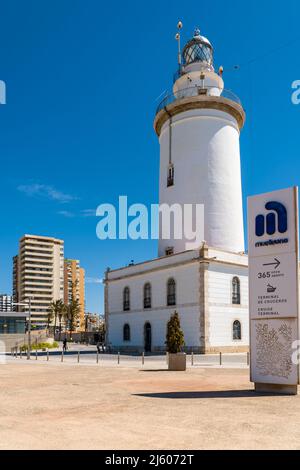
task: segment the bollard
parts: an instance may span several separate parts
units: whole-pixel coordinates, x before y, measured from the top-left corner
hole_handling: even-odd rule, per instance
[[[247,365],[251,364],[250,363],[250,355],[248,351],[247,353]]]
[[[144,352],[142,352],[142,365],[144,365],[144,363],[145,357]]]
[[[80,361],[80,351],[78,351],[77,360],[78,364]]]
[[[64,351],[62,351],[61,358],[61,362],[63,362],[64,358]]]
[[[49,361],[49,349],[47,349],[47,361]]]
[[[222,352],[220,352],[219,355],[219,363],[221,367],[222,364]]]
[[[194,354],[192,350],[191,357],[191,364],[193,367],[194,363]]]
[[[118,352],[118,364],[120,364],[120,352]]]
[[[99,354],[97,351],[96,360],[97,365],[99,362]]]

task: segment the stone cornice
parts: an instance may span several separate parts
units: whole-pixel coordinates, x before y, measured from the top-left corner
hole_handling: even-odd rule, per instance
[[[241,105],[229,99],[223,97],[207,96],[200,95],[198,96],[189,97],[176,100],[158,112],[154,121],[154,128],[157,135],[160,136],[161,130],[166,121],[171,117],[175,116],[183,112],[195,109],[214,109],[228,113],[235,118],[240,129],[243,127],[245,120],[245,113]]]
[[[105,279],[103,284],[107,285],[110,283],[122,280],[127,278],[131,278],[139,276],[146,276],[150,273],[176,268],[178,266],[182,266],[190,264],[197,262],[201,264],[205,263],[208,264],[219,264],[223,265],[234,266],[243,268],[248,269],[248,266],[241,263],[230,261],[223,260],[219,260],[214,258],[201,258],[200,257],[187,260],[181,261],[167,265],[152,267],[151,269],[138,271],[134,273],[125,274],[125,267],[122,271],[123,274],[112,279]]]
[[[198,307],[198,303],[185,303],[181,304],[177,304],[173,306],[161,306],[144,309],[144,308],[135,309],[124,311],[123,310],[110,312],[109,315],[120,315],[125,316],[123,315],[138,314],[146,314],[156,312],[161,312],[162,310],[173,311],[177,309],[186,308]]]

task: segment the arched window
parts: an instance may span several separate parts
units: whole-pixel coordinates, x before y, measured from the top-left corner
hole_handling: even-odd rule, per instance
[[[171,277],[168,281],[167,286],[167,305],[170,306],[176,305],[176,284],[174,279],[172,278]]]
[[[151,285],[150,283],[146,283],[144,286],[144,308],[151,308]]]
[[[241,330],[241,324],[239,320],[235,320],[233,323],[233,340],[240,340],[242,339]]]
[[[126,341],[130,341],[130,328],[129,324],[125,324],[123,328],[123,340]]]
[[[233,277],[232,282],[232,304],[239,304],[241,303],[240,298],[240,281],[238,277]]]
[[[130,292],[129,287],[125,287],[123,291],[123,310],[126,311],[130,310]]]

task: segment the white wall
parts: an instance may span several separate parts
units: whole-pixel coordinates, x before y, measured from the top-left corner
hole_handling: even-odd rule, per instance
[[[199,344],[199,263],[195,261],[190,263],[146,273],[128,278],[123,278],[109,283],[108,293],[109,311],[109,342],[116,346],[138,346],[143,347],[144,329],[145,322],[150,321],[152,328],[152,341],[153,347],[164,347],[166,331],[166,325],[171,315],[176,309],[179,314],[187,345],[195,346]],[[176,282],[176,306],[167,307],[167,281],[172,276]],[[150,282],[152,287],[152,309],[143,309],[143,287],[146,282]],[[123,312],[123,290],[126,285],[130,288],[130,312]],[[131,342],[123,342],[123,327],[124,323],[129,323],[131,328]]]
[[[122,312],[124,313],[110,315],[109,322],[109,341],[113,346],[130,347],[137,347],[143,350],[144,344],[144,326],[147,321],[151,324],[152,334],[152,350],[165,348],[166,330],[167,323],[170,317],[174,312],[175,308],[179,312],[181,324],[185,339],[186,345],[190,347],[199,345],[200,328],[199,319],[199,306],[193,306],[187,307],[177,306],[152,310],[149,309],[134,313]],[[131,341],[123,341],[123,327],[126,322],[130,325],[131,337]]]
[[[209,338],[210,346],[216,347],[232,346],[230,347],[249,346],[249,324],[248,301],[248,277],[247,268],[244,267],[219,265],[212,263],[209,268],[208,275],[209,282],[208,286],[209,300]],[[237,275],[240,279],[241,299],[241,305],[236,305],[232,304],[232,278]],[[233,340],[232,335],[232,325],[235,320],[240,320],[242,328],[242,340]]]
[[[165,203],[170,205],[175,203],[184,204],[193,203],[204,204],[204,238],[209,246],[239,252],[244,250],[243,220],[240,160],[239,131],[236,120],[230,115],[222,111],[210,109],[196,109],[179,114],[173,118],[172,131],[172,162],[174,166],[174,186],[167,187],[167,174],[169,162],[169,121],[164,124],[160,137],[160,204]],[[180,240],[159,240],[159,256],[163,255],[167,246],[175,246],[175,252],[185,251],[188,241],[184,237]]]
[[[199,258],[192,260],[195,253],[191,252],[182,259],[181,254],[124,269],[108,273],[111,279],[108,285],[109,323],[109,342],[116,347],[138,347],[142,349],[144,345],[144,326],[147,321],[152,325],[152,341],[153,349],[164,346],[167,321],[176,308],[179,313],[187,347],[199,347],[200,329],[200,295]],[[214,249],[208,249],[208,258],[217,257],[221,262],[210,262],[208,272],[208,330],[209,346],[214,348],[248,346],[249,342],[248,293],[248,278],[247,257]],[[177,294],[177,306],[166,307],[167,281],[171,276],[176,280]],[[235,275],[240,278],[241,294],[241,305],[232,305],[232,279]],[[143,309],[143,287],[146,282],[150,282],[152,286],[152,309]],[[129,285],[131,297],[131,312],[123,312],[123,288]],[[242,340],[232,340],[232,328],[234,320],[240,320],[242,327]],[[123,327],[125,323],[129,323],[131,330],[131,342],[123,342]],[[175,263],[180,259],[180,264]],[[156,265],[159,269],[155,270]]]

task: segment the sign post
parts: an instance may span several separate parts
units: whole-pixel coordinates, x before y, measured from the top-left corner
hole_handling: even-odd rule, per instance
[[[296,394],[299,381],[299,366],[297,358],[297,353],[299,334],[299,285],[298,236],[298,188],[290,188],[248,198],[248,240],[249,262],[249,302],[250,324],[250,380],[255,383],[255,391]]]

